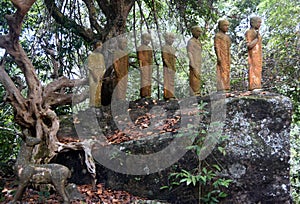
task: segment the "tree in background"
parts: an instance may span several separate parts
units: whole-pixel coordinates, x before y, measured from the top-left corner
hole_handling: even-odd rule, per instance
[[[263,1],[259,4],[258,8],[260,12],[265,19],[265,22],[268,26],[265,36],[267,37],[265,44],[264,56],[266,69],[264,73],[266,86],[269,90],[281,93],[289,97],[293,100],[295,113],[294,117],[298,122],[300,119],[300,108],[299,104],[300,92],[300,29],[300,19],[299,15],[300,9],[300,2],[295,0],[283,1],[276,1],[272,0],[270,1]]]
[[[35,154],[41,155],[35,160],[40,163],[49,161],[55,154],[57,138],[56,139],[56,134],[59,128],[59,121],[57,115],[51,108],[69,103],[72,99],[72,94],[63,92],[64,88],[68,88],[74,86],[75,80],[70,80],[65,77],[61,77],[43,86],[41,81],[39,79],[35,67],[20,43],[20,36],[22,29],[23,21],[27,13],[35,1],[33,0],[23,1],[17,0],[12,2],[16,9],[15,13],[10,15],[5,15],[9,29],[8,33],[0,36],[0,46],[5,49],[5,56],[1,59],[0,66],[0,79],[6,91],[6,101],[12,105],[14,112],[14,120],[20,127],[21,131],[28,130],[32,136],[40,138],[43,142],[39,147]],[[14,62],[21,71],[23,77],[26,83],[27,89],[26,93],[22,92],[21,84],[17,84],[13,77],[9,76],[9,67],[5,67],[7,55],[9,55]],[[22,138],[25,135],[20,134]]]

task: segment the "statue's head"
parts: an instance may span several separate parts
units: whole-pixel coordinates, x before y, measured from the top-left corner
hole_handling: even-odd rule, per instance
[[[122,37],[118,39],[118,47],[122,50],[124,50],[127,46],[127,39],[124,37]]]
[[[259,29],[261,25],[262,21],[260,17],[256,16],[252,17],[250,19],[250,26],[256,29]]]
[[[167,44],[172,45],[175,39],[175,37],[174,33],[168,32],[167,31],[164,35],[164,36],[166,43]]]
[[[228,31],[229,25],[229,21],[224,19],[223,20],[219,20],[218,23],[218,27],[221,31],[226,32]]]
[[[141,37],[142,40],[142,44],[148,45],[150,43],[151,39],[151,35],[148,33],[143,33]]]
[[[98,41],[94,43],[93,48],[95,50],[101,50],[102,48],[102,42],[100,41]]]
[[[201,35],[202,31],[203,30],[199,27],[201,26],[193,26],[191,29],[191,30],[193,37],[197,38]]]

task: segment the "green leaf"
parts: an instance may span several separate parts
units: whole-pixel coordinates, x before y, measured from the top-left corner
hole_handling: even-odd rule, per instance
[[[220,192],[218,196],[221,198],[224,198],[228,196],[229,195],[223,192]]]
[[[219,167],[220,166],[215,164],[213,165],[212,166],[219,171],[221,171],[221,168]]]
[[[195,187],[197,181],[195,176],[192,176],[192,182]]]

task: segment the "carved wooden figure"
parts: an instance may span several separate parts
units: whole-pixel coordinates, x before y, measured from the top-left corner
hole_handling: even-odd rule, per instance
[[[187,48],[187,52],[189,60],[189,83],[191,90],[191,95],[200,96],[201,92],[200,88],[201,84],[201,74],[202,54],[202,46],[199,40],[202,31],[200,27],[198,26],[193,26],[192,29],[192,33],[193,37],[188,41]]]
[[[245,35],[247,43],[248,53],[248,58],[249,70],[248,74],[249,86],[249,90],[251,91],[257,89],[259,89],[258,90],[262,88],[261,82],[262,76],[262,38],[260,34],[259,33],[259,29],[261,25],[262,22],[260,17],[252,17],[250,20],[250,29],[247,30]]]
[[[105,70],[105,64],[104,57],[101,52],[102,47],[102,43],[101,42],[97,42],[94,46],[94,51],[89,55],[88,59],[89,79],[89,83],[90,99],[89,106],[92,107],[100,107],[101,105],[101,91],[102,81]]]
[[[23,193],[25,189],[29,183],[42,184],[53,184],[57,192],[62,196],[64,204],[69,204],[70,200],[66,191],[65,192],[65,187],[67,183],[67,179],[71,177],[71,171],[66,167],[60,164],[33,164],[30,162],[34,146],[40,143],[41,141],[40,139],[26,136],[26,141],[22,145],[15,165],[15,169],[17,173],[19,180],[19,185],[13,200],[12,199],[12,203],[15,203],[22,198]]]
[[[129,56],[126,50],[127,46],[127,39],[125,38],[121,38],[119,39],[118,40],[118,49],[114,52],[113,67],[116,75],[117,87],[116,85],[115,95],[116,99],[121,100],[119,99],[124,100],[126,99],[126,95],[128,78],[129,58]]]
[[[141,98],[150,98],[151,96],[151,87],[152,73],[153,57],[153,53],[152,49],[149,45],[149,44],[151,40],[151,35],[147,33],[143,33],[145,34],[142,34],[142,44],[138,47],[137,51],[137,55],[139,64],[141,71],[141,83],[140,94]]]
[[[162,47],[162,55],[164,71],[164,99],[167,100],[175,98],[175,80],[176,64],[175,49],[172,45],[176,36],[172,33],[165,33],[164,37],[165,39],[166,44]]]
[[[215,35],[214,41],[214,45],[215,51],[217,58],[217,71],[216,69],[217,77],[217,90],[220,91],[229,91],[230,89],[230,63],[231,59],[230,52],[231,40],[229,36],[225,33],[228,31],[229,26],[229,22],[226,20],[220,20],[218,23],[219,32]]]

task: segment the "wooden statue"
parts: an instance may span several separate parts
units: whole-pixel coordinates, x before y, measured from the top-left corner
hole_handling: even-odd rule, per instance
[[[190,70],[189,77],[189,83],[191,90],[191,95],[200,96],[201,92],[200,93],[201,80],[200,76],[201,72],[202,56],[202,46],[199,40],[202,31],[200,27],[198,26],[193,26],[191,31],[193,36],[188,42],[187,47],[187,52],[189,60],[189,72]]]
[[[95,107],[97,108],[101,106],[101,91],[102,81],[105,70],[105,63],[104,58],[101,52],[102,47],[102,43],[101,42],[97,42],[94,46],[94,51],[89,55],[88,59],[89,79],[89,83],[90,99],[89,106],[91,107]]]
[[[118,39],[118,48],[114,53],[113,62],[113,66],[116,76],[117,85],[116,88],[114,97],[115,96],[117,100],[124,100],[126,99],[126,95],[128,78],[129,58],[128,54],[126,50],[127,46],[127,39],[123,38],[119,38],[121,39]]]
[[[23,193],[25,189],[29,183],[42,184],[53,184],[57,192],[62,196],[64,204],[69,204],[70,200],[66,191],[65,188],[68,179],[71,175],[71,171],[66,167],[60,164],[33,164],[29,161],[31,161],[32,152],[35,145],[39,144],[41,141],[40,139],[31,137],[27,135],[25,141],[21,146],[20,150],[15,166],[15,170],[19,179],[19,184],[15,194],[14,198],[11,203],[17,203],[22,197]]]
[[[138,47],[137,51],[137,55],[139,64],[141,71],[141,83],[140,94],[141,98],[150,98],[151,96],[151,86],[152,74],[153,54],[152,48],[149,45],[149,44],[151,40],[151,35],[147,33],[143,33],[145,34],[142,34],[142,44]]]
[[[164,99],[167,100],[174,99],[175,97],[174,92],[175,94],[175,80],[176,64],[175,49],[172,45],[175,39],[175,35],[172,33],[165,33],[164,37],[165,39],[166,44],[162,47],[162,56],[164,71]]]
[[[248,58],[249,70],[248,75],[249,85],[249,89],[250,91],[255,90],[259,90],[263,87],[261,86],[262,72],[262,38],[260,34],[259,33],[259,29],[261,25],[262,21],[260,17],[252,17],[250,20],[250,29],[247,30],[245,35],[247,43],[248,53]]]
[[[217,66],[216,70],[217,74],[217,90],[220,91],[224,91],[226,92],[230,90],[230,63],[231,59],[230,52],[231,40],[229,36],[225,33],[228,31],[229,26],[229,22],[226,20],[220,20],[218,23],[219,32],[215,35],[214,41],[214,45],[215,51],[217,58]]]

